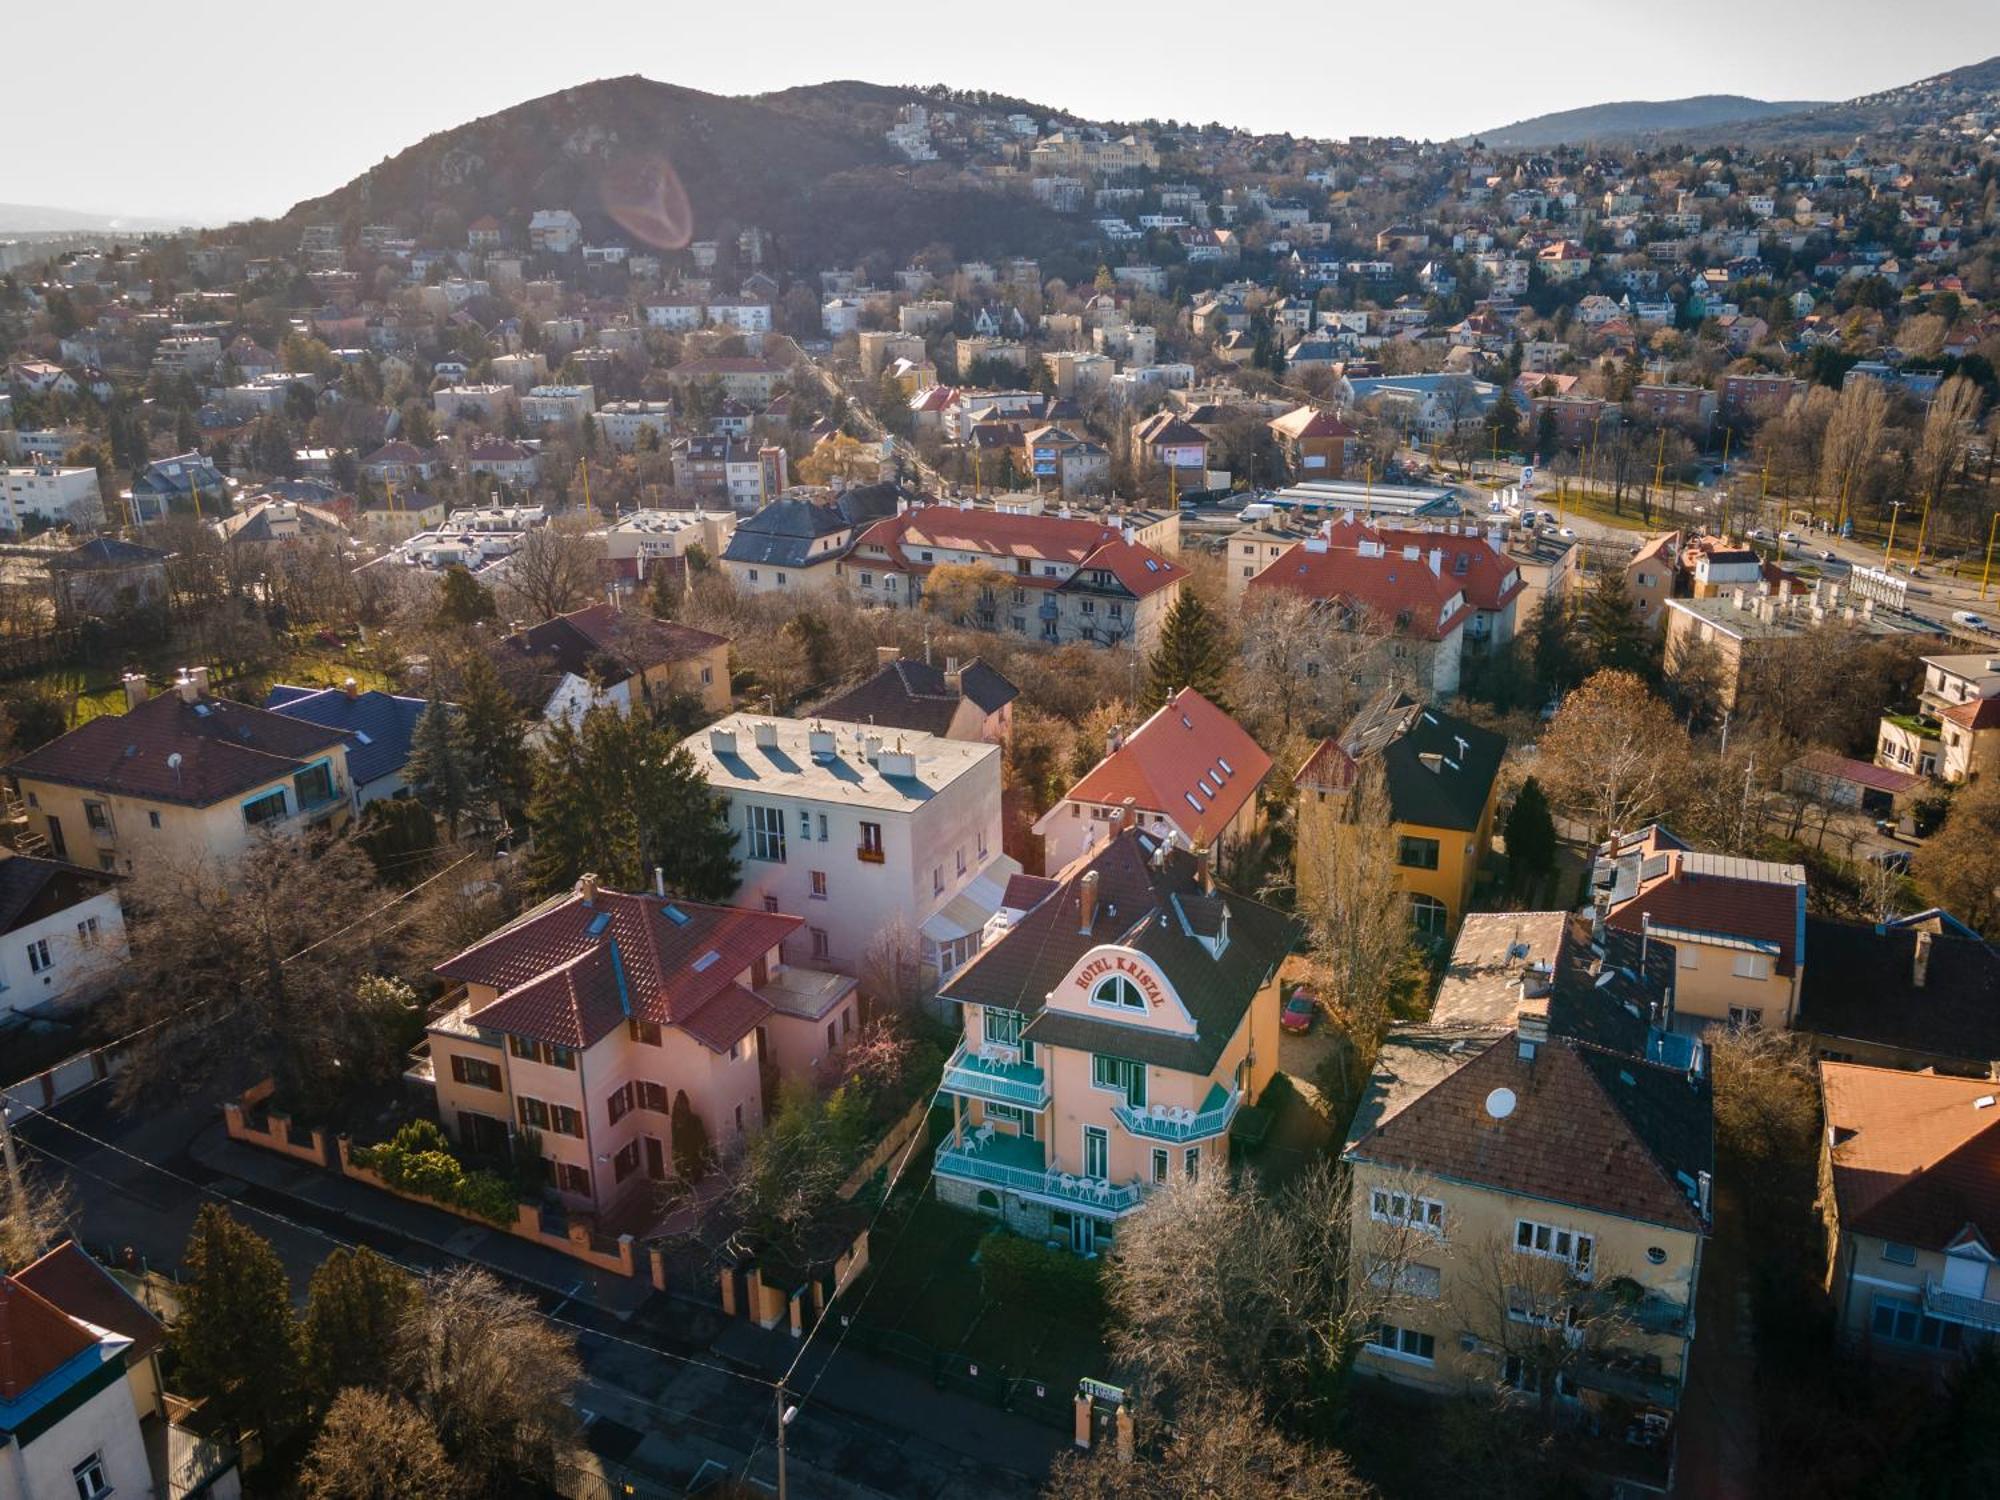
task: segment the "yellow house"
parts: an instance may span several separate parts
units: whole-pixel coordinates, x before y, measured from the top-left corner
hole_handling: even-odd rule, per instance
[[[849,1045],[858,1021],[856,983],[849,977],[787,964],[783,946],[804,924],[799,917],[599,889],[589,878],[438,967],[441,977],[464,985],[464,998],[431,1026],[414,1078],[434,1085],[439,1121],[460,1145],[485,1155],[505,1154],[522,1131],[536,1131],[551,1185],[569,1205],[602,1213],[646,1197],[647,1185],[672,1175],[675,1150],[698,1144],[725,1153],[764,1123],[764,1068],[778,1077],[807,1077]]]
[[[26,824],[25,852],[42,852],[89,867],[129,874],[148,859],[205,860],[225,870],[262,833],[290,834],[346,822],[349,779],[344,731],[208,695],[206,667],[183,669],[170,691],[152,697],[143,676],[125,677],[126,712],[98,717],[16,760],[5,769]]]
[[[1839,1338],[1876,1358],[1941,1366],[1954,1363],[2000,1334],[2000,1218],[1991,1188],[2000,1177],[2000,1115],[1991,1081],[1824,1061],[1820,1067],[1826,1126],[1822,1147],[1822,1201],[1830,1244],[1828,1280]]]
[[[1326,843],[1349,814],[1350,796],[1364,767],[1380,766],[1396,842],[1396,883],[1408,895],[1412,924],[1425,936],[1442,942],[1455,932],[1471,901],[1480,864],[1490,850],[1500,767],[1508,744],[1504,736],[1396,693],[1379,698],[1339,735],[1323,741],[1297,772],[1295,875],[1302,903],[1310,900],[1315,873],[1326,857]]]
[[[941,1201],[997,1218],[1019,1233],[1096,1254],[1114,1237],[1117,1223],[1159,1185],[1227,1167],[1227,1136],[1238,1109],[1259,1099],[1278,1067],[1278,966],[1291,946],[1296,924],[1282,913],[1213,886],[1205,861],[1137,830],[1121,833],[1059,883],[1030,881],[1025,910],[940,990],[940,999],[959,1005],[965,1030],[940,1082],[953,1107],[951,1132],[934,1157],[934,1186]]]
[[[1792,1026],[1806,963],[1806,881],[1804,867],[1694,851],[1663,827],[1653,825],[1600,847],[1593,873],[1593,903],[1605,927],[1672,943],[1677,956],[1674,1007],[1678,1023],[1688,1029],[1714,1024]]]

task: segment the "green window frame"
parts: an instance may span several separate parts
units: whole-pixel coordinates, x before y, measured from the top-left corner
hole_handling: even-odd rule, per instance
[[[1123,1092],[1129,1106],[1135,1109],[1143,1109],[1147,1104],[1146,1065],[1137,1061],[1104,1054],[1092,1054],[1092,1079],[1094,1087]]]

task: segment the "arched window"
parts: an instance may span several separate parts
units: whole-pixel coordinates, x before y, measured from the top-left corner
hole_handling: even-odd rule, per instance
[[[1420,893],[1414,893],[1409,896],[1410,917],[1415,928],[1426,936],[1440,938],[1445,935],[1448,921],[1448,910],[1445,905],[1434,897]]]
[[[990,1189],[980,1189],[977,1194],[976,1199],[977,1206],[981,1209],[998,1212],[1000,1208],[1000,1202],[996,1193]]]
[[[1138,988],[1131,980],[1122,975],[1114,974],[1101,982],[1090,997],[1093,1004],[1143,1012],[1146,1008],[1145,1001]]]

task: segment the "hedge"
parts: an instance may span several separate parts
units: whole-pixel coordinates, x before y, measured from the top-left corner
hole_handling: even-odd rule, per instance
[[[995,1230],[982,1237],[977,1250],[984,1294],[989,1301],[1022,1311],[1029,1309],[1052,1316],[1084,1318],[1095,1324],[1102,1320],[1103,1306],[1097,1263],[1003,1230]]]
[[[448,1139],[434,1120],[416,1120],[403,1125],[389,1142],[353,1149],[351,1158],[359,1165],[378,1174],[386,1185],[453,1207],[504,1226],[515,1223],[519,1199],[513,1182],[485,1168],[468,1172],[452,1152]]]

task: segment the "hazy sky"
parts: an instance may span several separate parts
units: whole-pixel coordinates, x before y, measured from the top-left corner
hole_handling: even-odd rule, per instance
[[[88,12],[87,98],[48,133],[20,138],[0,168],[0,200],[115,213],[223,218],[283,212],[433,132],[584,80],[633,73],[720,93],[750,93],[836,78],[988,88],[1100,118],[1190,118],[1322,137],[1390,133],[1443,138],[1545,112],[1622,99],[1732,92],[1774,99],[1835,99],[1886,88],[2000,53],[2000,5],[1993,0],[1900,0],[1886,8],[1861,0],[1547,0],[1528,8],[1473,0],[1237,6],[1206,0],[1076,0],[1048,7],[785,0],[554,5],[505,0],[453,5],[355,0],[336,5],[100,0]],[[15,80],[30,98],[39,91],[31,68]],[[26,22],[0,22],[17,42]]]

